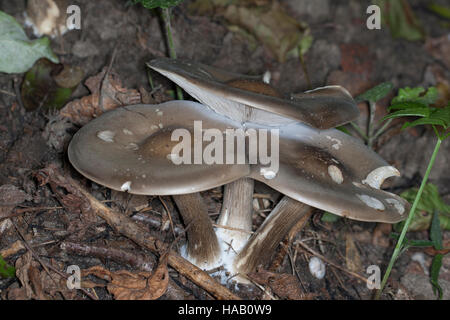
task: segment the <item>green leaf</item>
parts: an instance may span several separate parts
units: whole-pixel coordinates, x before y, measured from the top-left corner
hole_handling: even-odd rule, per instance
[[[402,102],[414,102],[421,103],[425,105],[434,104],[439,97],[439,93],[436,87],[431,87],[426,91],[423,87],[419,87],[413,88],[407,87],[399,89],[398,95],[392,100],[392,104],[396,104]]]
[[[28,39],[23,29],[19,23],[11,16],[7,14],[2,11],[0,11],[0,40],[8,39],[11,40],[20,40],[24,41],[28,40]]]
[[[8,265],[1,255],[0,256],[0,277],[3,278],[14,278],[15,276],[15,268],[12,266]]]
[[[381,7],[381,15],[383,23],[389,26],[391,34],[394,38],[403,38],[412,41],[422,40],[425,36],[424,30],[419,20],[415,17],[414,13],[409,4],[406,0],[378,0],[374,2]]]
[[[445,124],[444,128],[448,129],[446,128],[450,127],[450,102],[449,105],[444,108],[434,108],[430,116],[431,119],[438,119],[444,122]]]
[[[405,248],[414,247],[433,247],[433,242],[430,240],[411,240],[405,237],[403,242]],[[397,240],[399,239],[400,235],[399,233],[392,233],[391,232],[390,237]],[[401,231],[401,227],[400,230],[398,231]]]
[[[442,236],[440,224],[439,215],[437,211],[435,211],[433,215],[430,231],[430,237],[433,242],[435,250],[442,250],[443,246],[442,241]]]
[[[397,118],[407,116],[413,116],[428,117],[430,113],[430,109],[428,108],[415,108],[413,109],[405,109],[397,111],[394,112],[387,115],[382,119],[384,120],[393,118]]]
[[[380,100],[386,96],[392,89],[393,88],[393,84],[389,82],[384,82],[368,90],[362,94],[358,96],[355,100],[358,102],[363,101],[376,102]]]
[[[440,16],[444,18],[450,19],[450,7],[441,6],[434,3],[433,3],[428,6],[428,9]]]
[[[349,129],[347,127],[343,126],[340,126],[336,127],[336,129],[345,133],[349,135],[351,135],[351,133]]]
[[[407,128],[412,127],[419,125],[437,125],[445,127],[445,123],[444,121],[439,119],[425,118],[420,118],[422,119],[418,119],[412,122],[407,122],[402,126],[402,130]]]
[[[416,212],[407,231],[413,231],[426,230],[430,228],[433,215],[435,211],[439,212],[440,227],[446,230],[450,230],[450,206],[443,202],[442,198],[440,196],[437,188],[434,184],[428,183],[424,188],[422,195],[417,206]],[[418,192],[418,188],[410,188],[399,195],[412,204]],[[404,222],[395,225],[395,230],[399,230],[403,226]]]
[[[338,216],[329,212],[324,212],[321,218],[322,223],[323,222],[326,222],[333,223],[339,220],[340,216]]]
[[[31,41],[27,37],[21,26],[16,22],[14,18],[5,13],[0,10],[0,72],[11,73],[21,73],[26,71],[40,58],[44,57],[58,64],[58,59],[51,50],[49,39],[45,37]]]
[[[433,242],[429,240],[408,240],[407,243],[408,246],[413,247],[431,247],[433,246]]]
[[[399,90],[398,95],[392,100],[392,104],[388,109],[389,111],[396,110],[383,118],[383,120],[397,118],[405,116],[410,116],[423,117],[412,122],[406,122],[401,129],[403,129],[419,125],[431,125],[435,127],[440,126],[445,130],[450,127],[450,103],[444,108],[431,107],[428,105],[435,103],[439,97],[439,93],[435,87],[430,87],[427,91],[422,87],[411,88],[407,87]],[[435,128],[435,132],[439,135],[438,130]],[[447,137],[443,136],[440,139]]]
[[[388,107],[388,108],[389,111],[394,110],[409,109],[422,108],[427,108],[427,105],[423,104],[424,103],[416,102],[407,101],[403,102],[398,102]]]
[[[147,9],[162,8],[164,9],[175,6],[181,3],[184,0],[133,0],[133,4],[140,3]]]
[[[25,80],[22,85],[21,90],[21,95],[24,106],[27,111],[35,110],[39,105],[45,110],[59,109],[63,107],[70,98],[72,93],[83,78],[83,72],[80,68],[67,65],[55,64],[46,59],[39,59],[34,65],[25,75]]]
[[[439,299],[442,299],[443,293],[443,291],[438,282],[439,275],[442,264],[443,255],[441,254],[437,254],[433,259],[431,269],[431,278],[430,280],[433,288],[433,292],[438,295]]]
[[[313,40],[313,39],[312,35],[308,34],[307,34],[303,36],[300,41],[299,46],[300,55],[303,56],[310,48],[312,44]]]

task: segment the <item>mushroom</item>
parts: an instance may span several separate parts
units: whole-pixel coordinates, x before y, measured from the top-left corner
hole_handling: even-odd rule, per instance
[[[232,272],[244,274],[255,270],[257,266],[269,262],[274,251],[293,225],[311,214],[311,206],[354,220],[374,222],[396,223],[405,219],[410,206],[407,201],[396,195],[379,189],[387,177],[400,175],[398,170],[387,164],[384,160],[358,140],[336,129],[320,130],[299,123],[285,126],[280,129],[279,161],[279,170],[275,176],[268,177],[262,173],[263,165],[252,165],[250,177],[262,182],[285,195],[239,253],[231,266]]]
[[[171,79],[200,102],[217,112],[242,123],[244,127],[259,129],[262,125],[280,128],[280,167],[278,172],[272,172],[260,164],[253,165],[250,177],[263,182],[286,195],[277,205],[263,224],[250,239],[248,233],[224,229],[218,231],[219,238],[232,247],[234,253],[224,261],[233,273],[245,273],[255,270],[257,265],[266,263],[279,243],[295,223],[311,214],[311,210],[308,205],[356,220],[394,223],[404,219],[409,204],[397,195],[378,190],[386,178],[399,175],[398,171],[357,140],[337,130],[331,128],[348,122],[357,117],[358,111],[350,94],[342,87],[330,86],[308,91],[285,98],[272,87],[252,77],[232,73],[194,62],[160,58],[150,62],[148,66]],[[233,228],[240,228],[251,231],[251,197],[254,185],[246,177],[225,186],[223,207],[217,224]]]
[[[309,91],[302,94],[292,95],[286,98],[274,88],[258,78],[234,73],[191,61],[185,61],[176,59],[158,58],[148,63],[149,67],[171,79],[196,99],[216,112],[241,123],[245,127],[247,123],[254,123],[272,127],[278,127],[299,121],[323,129],[339,125],[358,117],[358,110],[351,96],[344,88],[337,86],[330,86]],[[223,206],[217,223],[226,227],[251,231],[251,221],[252,209],[249,203],[253,193],[253,181],[249,179],[244,179],[225,186]],[[220,228],[218,232],[222,240],[229,245],[232,241],[232,250],[237,251],[244,246],[250,233]]]
[[[191,164],[176,165],[178,155],[172,152],[182,136],[174,136],[174,132],[184,134],[198,140],[194,133],[195,122],[201,120],[203,128],[211,128],[225,132],[227,128],[239,128],[240,124],[210,111],[198,103],[186,101],[173,101],[158,105],[139,105],[123,107],[104,114],[88,123],[75,134],[68,147],[68,157],[73,166],[82,174],[92,180],[111,189],[146,195],[172,195],[186,225],[192,224],[187,232],[188,243],[186,249],[186,255],[192,262],[201,267],[207,268],[219,259],[220,249],[207,209],[198,192],[220,186],[249,174],[250,170],[248,165],[222,164],[194,164],[195,152],[182,153]],[[188,141],[188,149],[195,145],[195,141]],[[200,140],[202,149],[205,143]]]
[[[187,232],[187,244],[184,255],[198,266],[207,270],[223,263],[226,270],[234,274],[244,274],[254,270],[258,265],[267,263],[277,246],[293,225],[311,214],[311,206],[353,219],[365,221],[397,222],[405,218],[409,204],[398,196],[378,189],[387,177],[399,175],[398,171],[356,139],[330,127],[334,123],[342,123],[351,119],[354,103],[345,90],[338,87],[326,87],[298,95],[295,101],[303,111],[297,113],[289,103],[280,108],[273,108],[276,91],[268,85],[202,65],[195,76],[200,79],[202,74],[227,83],[218,97],[213,86],[199,87],[205,84],[197,79],[177,83],[190,92],[201,96],[205,105],[187,101],[173,101],[158,105],[139,105],[124,107],[105,113],[79,130],[72,139],[68,152],[70,161],[76,169],[91,180],[116,190],[139,194],[173,196],[185,224],[190,226]],[[285,195],[258,229],[251,235],[253,180],[261,181]],[[203,156],[213,139],[228,138],[229,129],[245,132],[243,140],[246,147],[243,152],[229,151],[223,143],[217,150],[222,150],[224,155],[245,159],[242,163],[196,162],[198,142]],[[254,163],[249,160],[252,156],[251,133],[269,129],[278,133],[271,138],[270,147],[258,144],[258,148],[266,147],[265,153],[279,158],[279,168],[273,169],[260,159]],[[223,205],[218,222],[219,226],[216,233],[198,192],[225,184]],[[203,130],[212,129],[215,133],[206,138],[196,133],[196,124],[200,120]],[[182,153],[176,148],[184,134],[195,139],[189,140]],[[321,116],[309,115],[307,100],[318,107]],[[244,101],[259,101],[257,108],[235,102]],[[271,126],[264,123],[272,116],[278,123]],[[231,141],[235,143],[240,139],[236,135]],[[323,117],[327,114],[333,115],[330,120]],[[221,107],[223,112],[216,112],[217,105]],[[294,119],[283,118],[294,114]],[[174,65],[179,66],[179,61],[173,60]],[[186,158],[192,162],[183,163]]]
[[[149,67],[169,78],[181,87],[193,97],[216,112],[243,123],[250,122],[272,126],[279,126],[299,121],[320,129],[327,129],[341,125],[357,118],[359,112],[350,94],[343,88],[339,86],[329,86],[285,97],[269,85],[253,77],[232,73],[191,61],[187,61],[165,58],[158,58],[148,63]]]

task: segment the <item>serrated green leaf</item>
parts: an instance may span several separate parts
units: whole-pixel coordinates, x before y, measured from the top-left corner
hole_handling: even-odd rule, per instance
[[[429,87],[427,91],[423,87],[409,88],[411,87],[400,88],[397,96],[392,100],[392,104],[397,104],[403,102],[414,102],[421,103],[427,105],[435,103],[439,96],[438,90],[434,87]]]
[[[438,119],[444,122],[444,126],[446,130],[449,126],[450,128],[450,103],[447,107],[443,108],[433,108],[433,110],[430,116],[431,119]]]
[[[362,94],[356,97],[355,99],[357,102],[364,101],[376,102],[380,100],[386,96],[392,89],[393,88],[393,84],[389,82],[384,82],[368,90]]]
[[[438,295],[439,299],[442,299],[443,293],[442,289],[439,284],[438,282],[441,266],[442,268],[442,263],[443,255],[441,254],[437,254],[433,259],[431,269],[431,278],[430,280],[433,288],[433,292]]]
[[[16,22],[14,18],[1,11],[0,12],[0,72],[11,73],[21,73],[26,71],[32,67],[37,59],[44,57],[55,63],[58,63],[58,59],[53,53],[50,48],[50,43],[49,39],[45,37],[31,41],[26,36],[21,26]]]
[[[388,108],[389,111],[394,110],[409,109],[422,108],[427,108],[427,105],[422,104],[424,103],[416,102],[407,101],[403,102],[399,102],[388,107]]]
[[[409,109],[405,109],[394,112],[389,114],[382,119],[384,120],[393,118],[397,118],[407,116],[411,116],[428,117],[430,113],[430,109],[428,108],[414,108]]]
[[[419,125],[437,125],[445,127],[445,122],[439,119],[425,118],[421,118],[411,122],[407,122],[404,124],[403,125],[401,129],[403,130],[407,128],[412,127]]]
[[[164,9],[175,6],[181,3],[184,0],[133,0],[133,4],[140,3],[147,9],[162,8]]]
[[[0,254],[0,277],[3,278],[11,278],[15,277],[15,268],[6,263],[6,262]]]
[[[434,184],[428,183],[424,188],[422,195],[418,203],[416,211],[408,229],[408,231],[412,231],[427,230],[430,226],[433,215],[435,211],[439,212],[440,227],[446,230],[450,230],[450,206],[443,202],[442,198],[440,196],[437,188]],[[412,204],[418,192],[418,188],[410,188],[399,195]],[[399,230],[403,226],[404,222],[402,222],[395,225],[395,230]]]

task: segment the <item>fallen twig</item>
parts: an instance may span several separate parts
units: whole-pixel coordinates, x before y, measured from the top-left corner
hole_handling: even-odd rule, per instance
[[[136,224],[127,216],[121,214],[104,205],[94,197],[74,180],[72,178],[63,176],[56,165],[50,165],[41,171],[39,178],[45,183],[51,180],[65,188],[70,192],[79,197],[83,204],[82,206],[84,210],[92,211],[99,217],[103,219],[117,232],[127,237],[142,246],[159,255],[168,245],[149,235],[148,232]],[[204,271],[195,266],[172,250],[168,254],[168,262],[170,266],[218,299],[238,300],[241,299],[215,280]]]

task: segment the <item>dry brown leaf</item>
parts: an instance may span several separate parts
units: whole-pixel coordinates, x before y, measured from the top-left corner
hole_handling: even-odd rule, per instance
[[[436,249],[432,247],[428,247],[424,250],[426,254],[433,256],[439,254],[445,255],[449,253],[450,253],[450,239],[443,241],[443,246],[442,244],[443,249],[439,250],[436,250]]]
[[[307,294],[303,293],[301,289],[300,284],[296,276],[291,274],[281,273],[275,273],[259,268],[257,272],[248,274],[248,277],[252,280],[261,285],[269,286],[273,293],[282,299],[297,300],[311,300],[315,295]]]
[[[350,233],[346,233],[346,264],[348,269],[353,272],[360,272],[362,269],[362,267],[360,255],[356,247],[353,237]]]
[[[20,300],[29,299],[46,300],[65,299],[76,299],[77,290],[68,289],[66,283],[66,279],[62,277],[57,273],[50,270],[50,275],[44,270],[43,270],[38,262],[32,258],[32,253],[28,251],[17,260],[15,265],[16,269],[16,275],[23,287],[9,290],[7,294],[8,298]],[[62,266],[55,266],[58,268],[62,269]]]
[[[9,184],[4,185],[0,186],[0,218],[8,216],[13,208],[17,205],[25,201],[32,200],[32,197],[20,189],[13,185]]]
[[[34,294],[29,278],[28,271],[31,266],[32,260],[32,255],[29,251],[17,259],[15,266],[16,270],[16,275],[20,282],[22,286],[23,293],[19,295],[27,298],[28,299],[34,298]]]
[[[378,223],[374,230],[372,237],[372,244],[376,246],[387,247],[389,247],[390,243],[389,233],[390,234],[392,230],[392,224],[384,223]]]
[[[60,110],[60,115],[69,119],[73,123],[81,126],[105,112],[121,106],[141,103],[141,95],[137,90],[124,88],[117,74],[110,70],[106,78],[105,75],[107,68],[105,67],[100,73],[87,79],[85,84],[92,94],[70,102],[65,107]],[[102,102],[100,106],[100,98]]]
[[[306,27],[290,16],[274,1],[272,7],[250,7],[235,5],[230,5],[226,10],[224,15],[227,20],[232,24],[238,25],[246,30],[254,36],[270,50],[280,62],[284,62],[286,58],[287,53],[299,45],[301,38],[306,30]]]
[[[162,296],[166,291],[168,286],[169,278],[167,266],[167,258],[165,255],[160,261],[157,267],[153,273],[143,271],[143,272],[134,273],[126,270],[121,270],[114,272],[112,272],[100,266],[96,266],[82,271],[82,276],[93,275],[109,282],[106,286],[108,291],[118,300],[155,300]],[[89,282],[82,282],[90,285],[93,286],[93,283]]]
[[[445,64],[447,68],[450,68],[450,40],[448,36],[444,34],[444,36],[437,38],[428,38],[425,44],[425,47],[428,52],[436,59],[440,60]]]

